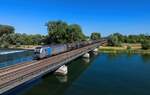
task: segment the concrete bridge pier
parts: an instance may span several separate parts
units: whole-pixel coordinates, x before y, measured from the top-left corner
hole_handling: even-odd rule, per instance
[[[90,54],[89,53],[85,53],[83,56],[83,58],[90,58]]]
[[[67,75],[68,71],[68,67],[66,65],[64,65],[60,67],[55,71],[56,76],[57,75]]]
[[[88,58],[84,58],[82,59],[85,63],[89,63],[90,61],[90,59]]]
[[[94,52],[98,52],[98,48],[96,48],[92,51]]]
[[[98,53],[98,48],[96,48],[91,52],[95,55],[99,54]]]

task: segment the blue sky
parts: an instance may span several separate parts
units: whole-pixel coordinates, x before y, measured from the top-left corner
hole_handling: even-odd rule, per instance
[[[52,20],[62,20],[68,22],[69,24],[76,23],[80,25],[86,35],[90,35],[91,32],[99,32],[104,36],[106,36],[112,33],[117,32],[124,34],[139,34],[143,33],[146,34],[150,34],[150,0],[0,0],[0,24],[6,24],[15,26],[16,30],[16,32],[20,33],[39,34],[47,34],[47,31],[46,26],[44,26],[45,23]]]

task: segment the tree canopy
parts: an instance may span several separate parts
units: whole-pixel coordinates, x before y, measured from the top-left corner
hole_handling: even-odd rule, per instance
[[[119,38],[120,34],[116,33],[115,34],[111,34],[108,38],[108,43],[109,41],[108,45],[113,46],[120,46],[121,44],[121,42]]]
[[[101,38],[101,34],[97,32],[94,32],[92,33],[90,38],[93,40],[96,40]]]
[[[47,43],[64,43],[78,41],[85,40],[85,36],[82,31],[81,27],[79,25],[75,24],[68,25],[66,22],[62,21],[50,21],[47,23],[46,24],[48,31],[48,36],[46,40]]]
[[[140,44],[142,45],[142,49],[150,49],[150,40],[145,40]]]
[[[73,25],[70,25],[69,24],[67,33],[68,37],[68,41],[66,42],[72,42],[85,40],[85,35],[84,35],[80,26],[76,24],[71,24]]]
[[[4,35],[2,34],[7,34],[14,33],[15,28],[13,26],[7,25],[0,25],[0,36]]]
[[[29,35],[25,34],[15,33],[15,28],[13,26],[7,25],[0,25],[0,47],[5,48],[9,47],[11,45],[39,45],[43,43],[43,39],[45,39],[45,36],[43,36],[39,34],[33,35]]]
[[[65,43],[67,39],[67,35],[66,30],[67,32],[68,27],[67,23],[66,23],[62,21],[50,21],[47,23],[46,24],[48,31],[48,41],[47,39],[48,43]]]

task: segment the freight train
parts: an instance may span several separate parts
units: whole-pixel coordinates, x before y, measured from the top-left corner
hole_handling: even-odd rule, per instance
[[[41,59],[55,55],[65,52],[70,51],[74,49],[80,48],[88,45],[96,43],[102,41],[104,41],[104,39],[102,40],[95,40],[85,41],[70,43],[64,44],[50,45],[44,46],[36,47],[34,51],[35,55],[34,58],[37,59]]]

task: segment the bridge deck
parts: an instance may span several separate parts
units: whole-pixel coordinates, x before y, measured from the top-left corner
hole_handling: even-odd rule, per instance
[[[58,68],[63,65],[72,60],[84,54],[85,53],[90,51],[101,44],[106,43],[104,42],[100,42],[95,44],[87,46],[74,50],[57,55],[52,57],[37,61],[25,62],[27,63],[17,65],[7,68],[0,69],[0,94],[1,94],[19,85],[24,83],[37,77],[39,77]]]

